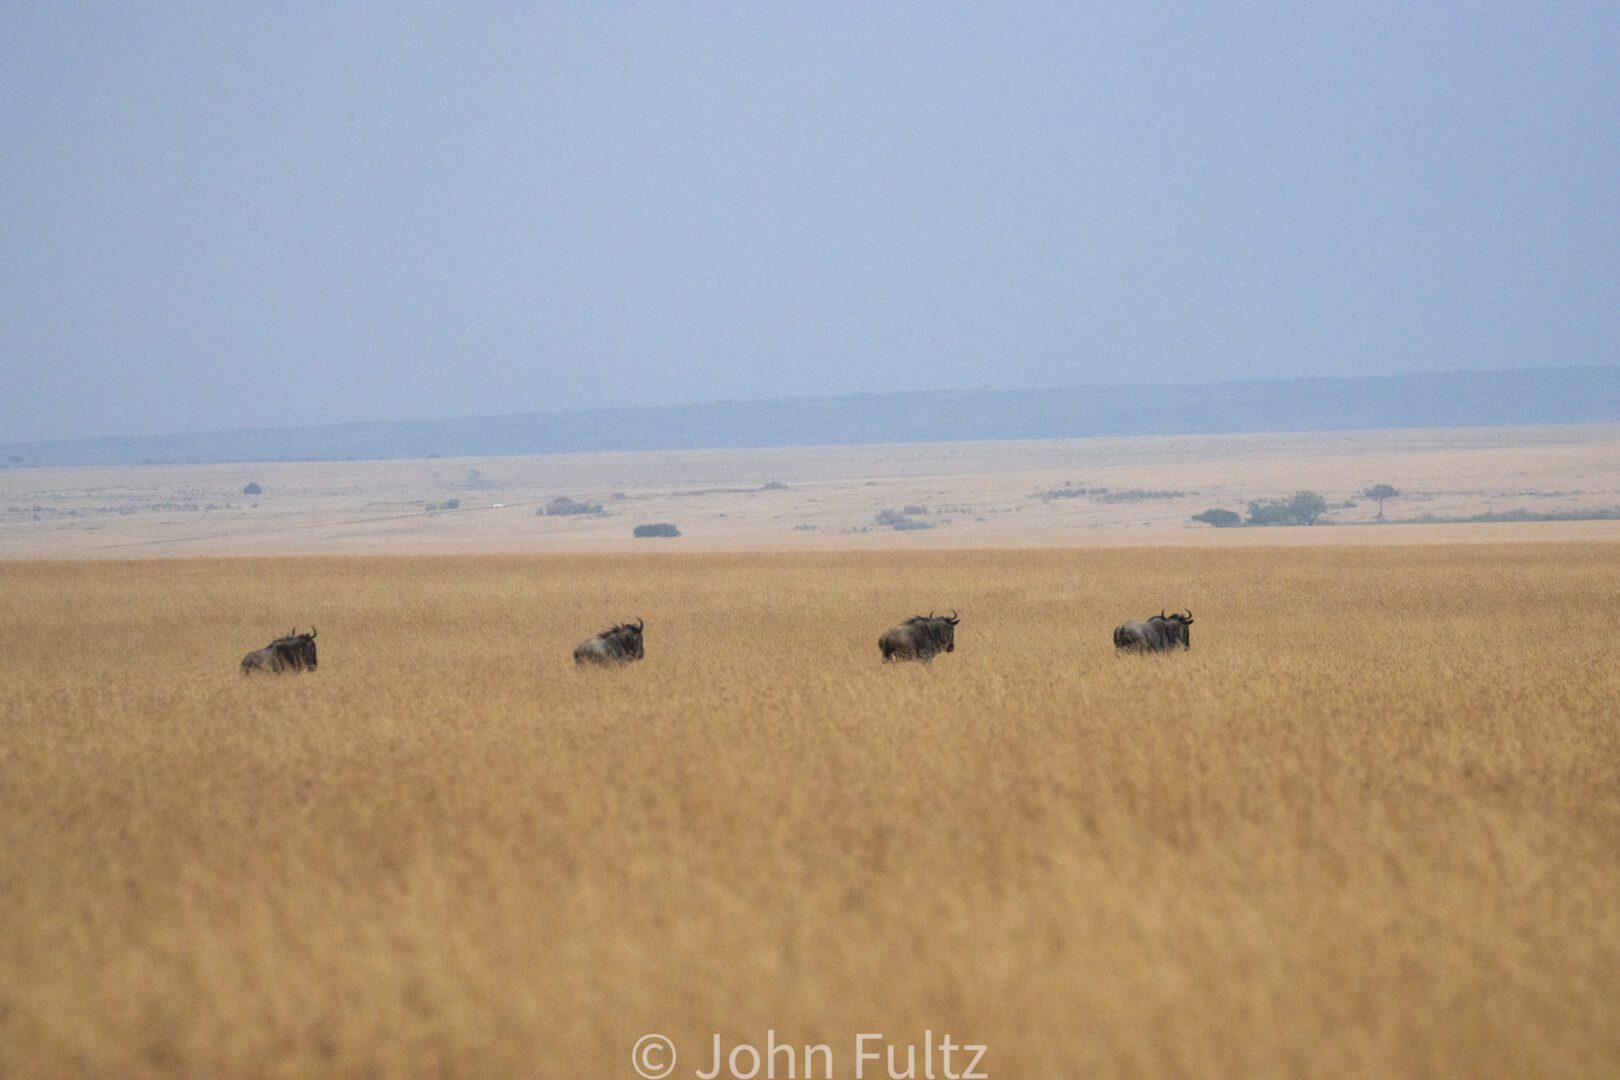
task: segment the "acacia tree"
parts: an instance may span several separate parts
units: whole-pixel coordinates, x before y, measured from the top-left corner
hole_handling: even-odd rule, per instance
[[[1383,504],[1386,499],[1390,498],[1399,497],[1401,493],[1397,489],[1386,483],[1381,483],[1368,488],[1363,491],[1363,497],[1376,500],[1379,508],[1377,518],[1381,520],[1384,516]]]

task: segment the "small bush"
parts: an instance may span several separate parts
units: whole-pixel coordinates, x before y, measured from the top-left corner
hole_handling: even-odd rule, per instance
[[[1194,516],[1190,520],[1206,523],[1217,528],[1223,528],[1236,527],[1242,525],[1242,517],[1237,513],[1226,509],[1212,508]]]
[[[1311,525],[1327,511],[1328,505],[1324,497],[1314,491],[1302,490],[1287,499],[1255,500],[1248,503],[1248,524],[1255,526],[1270,526]]]
[[[763,485],[762,490],[772,491],[779,490],[787,490],[788,486],[786,484],[776,480],[772,480]]]
[[[1272,499],[1270,500],[1255,500],[1248,503],[1247,524],[1251,526],[1279,526],[1296,524],[1288,510],[1286,500]]]
[[[662,537],[677,537],[681,535],[676,526],[671,523],[653,523],[634,526],[633,536],[637,538]]]
[[[565,516],[604,513],[601,504],[589,504],[578,502],[566,496],[560,496],[553,499],[541,509],[540,513],[547,516]]]
[[[898,531],[907,531],[934,527],[932,522],[916,521],[911,515],[916,514],[927,514],[928,510],[924,507],[912,505],[900,510],[886,508],[875,515],[874,523],[879,526],[891,527]]]
[[[1289,501],[1289,507],[1296,520],[1307,526],[1315,523],[1328,509],[1327,499],[1314,491],[1300,490]]]
[[[252,496],[262,494],[262,488],[260,484],[256,482],[249,482],[242,490],[242,494]]]
[[[925,506],[912,504],[904,507],[902,513],[909,516],[925,516],[929,514],[929,509]]]

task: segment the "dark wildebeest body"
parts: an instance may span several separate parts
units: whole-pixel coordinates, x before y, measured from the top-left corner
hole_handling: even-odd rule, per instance
[[[314,641],[317,632],[313,626],[308,634],[298,634],[295,627],[287,636],[274,641],[264,648],[248,653],[240,663],[243,675],[257,671],[271,673],[299,672],[317,669],[317,651]]]
[[[573,654],[576,664],[591,664],[616,665],[643,659],[644,651],[642,633],[645,621],[638,619],[635,624],[620,624],[605,630],[577,646]]]
[[[954,652],[954,630],[959,621],[954,609],[949,617],[915,616],[887,631],[879,638],[879,645],[884,661],[899,660],[920,660],[928,663],[938,652]]]
[[[1188,628],[1193,620],[1189,609],[1185,614],[1159,615],[1144,621],[1126,623],[1116,628],[1113,638],[1117,649],[1152,652],[1169,651],[1177,648],[1190,649],[1190,632]]]

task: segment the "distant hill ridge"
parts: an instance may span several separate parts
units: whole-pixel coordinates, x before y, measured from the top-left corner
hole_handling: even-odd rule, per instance
[[[353,423],[307,427],[0,444],[0,466],[107,465],[483,456],[580,452],[747,448],[813,445],[1399,428],[1530,425],[1620,421],[1620,366],[1596,366],[1347,378],[1328,378],[1158,386],[1099,386],[1003,391],[945,391],[517,414],[442,420]]]

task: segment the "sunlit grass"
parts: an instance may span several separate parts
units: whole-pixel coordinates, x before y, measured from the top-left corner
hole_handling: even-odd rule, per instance
[[[643,1031],[674,1037],[689,1077],[712,1040],[830,1042],[846,1075],[855,1033],[919,1041],[925,1028],[988,1045],[991,1076],[1218,1075],[1598,1076],[1620,1073],[1620,692],[1609,623],[1620,606],[1620,551],[1610,544],[1460,547],[0,564],[0,1076],[623,1077]],[[957,651],[926,666],[880,664],[876,637],[907,614],[958,608]],[[1116,658],[1113,624],[1178,605],[1195,612],[1190,654]],[[320,670],[311,676],[241,679],[238,660],[294,623],[319,627]],[[644,617],[647,660],[622,671],[575,671],[570,649],[604,625]]]

